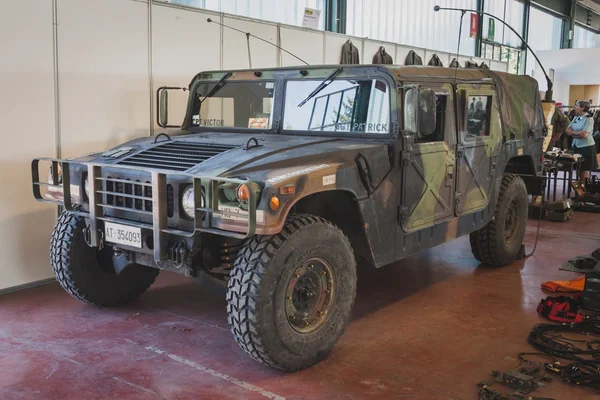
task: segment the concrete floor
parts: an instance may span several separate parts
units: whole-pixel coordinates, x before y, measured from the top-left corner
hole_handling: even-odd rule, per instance
[[[236,345],[227,326],[224,298],[217,293],[201,291],[193,280],[163,272],[154,286],[134,304],[122,309],[102,309],[75,301],[55,283],[0,297],[0,399],[154,399],[252,399],[284,397],[290,399],[476,399],[476,382],[489,379],[491,369],[508,370],[518,366],[517,353],[534,350],[525,341],[530,328],[541,319],[534,309],[545,294],[539,287],[544,280],[575,278],[578,274],[558,270],[564,261],[574,256],[589,253],[600,246],[600,214],[578,213],[568,223],[542,222],[539,246],[534,256],[501,269],[481,268],[472,257],[466,236],[383,269],[359,271],[358,292],[352,320],[334,350],[326,360],[310,369],[295,373],[285,373],[266,368],[247,357]],[[555,381],[533,395],[560,399],[592,399],[593,393]],[[526,241],[529,251],[534,241],[536,221],[530,220]]]

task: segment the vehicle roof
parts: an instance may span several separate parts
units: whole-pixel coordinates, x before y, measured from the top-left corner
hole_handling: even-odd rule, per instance
[[[503,128],[508,133],[519,133],[523,138],[533,131],[536,137],[540,137],[545,127],[538,82],[533,78],[529,76],[477,68],[455,68],[421,65],[391,65],[369,64],[328,64],[323,65],[314,65],[230,70],[200,72],[194,79],[201,79],[203,74],[211,74],[233,72],[234,76],[230,79],[261,79],[272,77],[275,72],[299,72],[303,70],[316,72],[306,75],[310,78],[324,78],[339,67],[346,69],[338,77],[343,77],[345,73],[359,72],[360,70],[375,69],[386,72],[399,82],[414,80],[422,81],[427,79],[450,82],[456,79],[459,83],[463,82],[476,83],[489,83],[495,85],[498,98],[502,111]],[[262,77],[255,75],[257,71],[263,72]]]
[[[395,65],[373,64],[321,64],[317,65],[302,65],[279,67],[259,68],[220,70],[208,70],[200,72],[197,77],[203,74],[215,74],[229,72],[245,75],[245,72],[253,74],[258,71],[263,72],[276,72],[309,70],[334,70],[341,67],[347,69],[357,70],[378,68],[376,69],[386,70],[398,80],[414,79],[415,77],[432,78],[439,78],[445,80],[455,78],[460,81],[489,81],[494,76],[502,80],[511,79],[527,82],[536,81],[531,77],[523,75],[518,75],[486,69],[472,68],[456,68],[422,65]]]

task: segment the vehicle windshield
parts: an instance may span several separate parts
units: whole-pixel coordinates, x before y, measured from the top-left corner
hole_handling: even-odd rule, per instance
[[[311,99],[301,104],[324,80],[296,80],[286,82],[286,93],[283,124],[284,130],[317,131],[328,131],[337,132],[387,134],[390,130],[389,122],[390,114],[390,91],[388,86],[383,80],[375,79],[335,79]]]
[[[272,125],[275,83],[271,81],[233,81],[223,80],[217,88],[218,81],[202,82],[197,86],[194,100],[191,125],[195,127],[270,129]]]

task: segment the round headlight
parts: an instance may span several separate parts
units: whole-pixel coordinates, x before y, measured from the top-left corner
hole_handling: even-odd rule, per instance
[[[194,187],[190,186],[184,190],[182,197],[182,202],[181,200],[183,210],[186,216],[190,218],[194,218],[195,214]],[[200,207],[203,208],[205,207],[205,200],[202,194],[200,201]]]

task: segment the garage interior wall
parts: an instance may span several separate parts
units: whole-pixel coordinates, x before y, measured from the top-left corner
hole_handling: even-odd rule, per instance
[[[566,105],[570,104],[570,87],[573,85],[600,85],[600,77],[597,66],[600,65],[600,48],[588,48],[586,49],[565,49],[549,51],[543,51],[537,52],[538,58],[548,73],[550,69],[554,70],[553,99]],[[533,76],[537,79],[541,91],[546,90],[546,81],[540,67],[536,66]]]
[[[569,101],[569,105],[574,105],[576,100],[592,100],[592,105],[597,107],[599,98],[599,92],[600,86],[596,85],[571,85],[570,88]],[[600,76],[598,80],[600,83]]]
[[[88,152],[108,149],[129,139],[158,133],[154,109],[155,90],[161,86],[187,86],[194,75],[202,70],[247,68],[249,64],[245,35],[207,22],[209,17],[274,42],[312,64],[338,63],[342,44],[350,38],[359,49],[361,63],[371,63],[374,53],[382,44],[397,64],[404,64],[404,58],[411,48],[421,55],[425,64],[429,61],[432,51],[327,32],[310,30],[170,4],[149,2],[142,0],[22,0],[0,2],[0,51],[4,58],[0,65],[3,93],[0,102],[4,123],[3,150],[0,155],[0,252],[3,256],[0,266],[0,290],[26,286],[52,277],[48,253],[51,234],[57,214],[57,207],[34,201],[31,186],[31,160],[35,157],[71,157]],[[251,38],[251,67],[266,67],[299,65],[299,61],[270,45]],[[185,99],[183,94],[179,101],[170,101],[170,122],[183,119]],[[507,71],[507,63],[475,58],[478,63],[485,61],[491,69]],[[436,52],[446,67],[454,56],[448,53]],[[469,55],[460,57],[461,64],[470,59]]]

